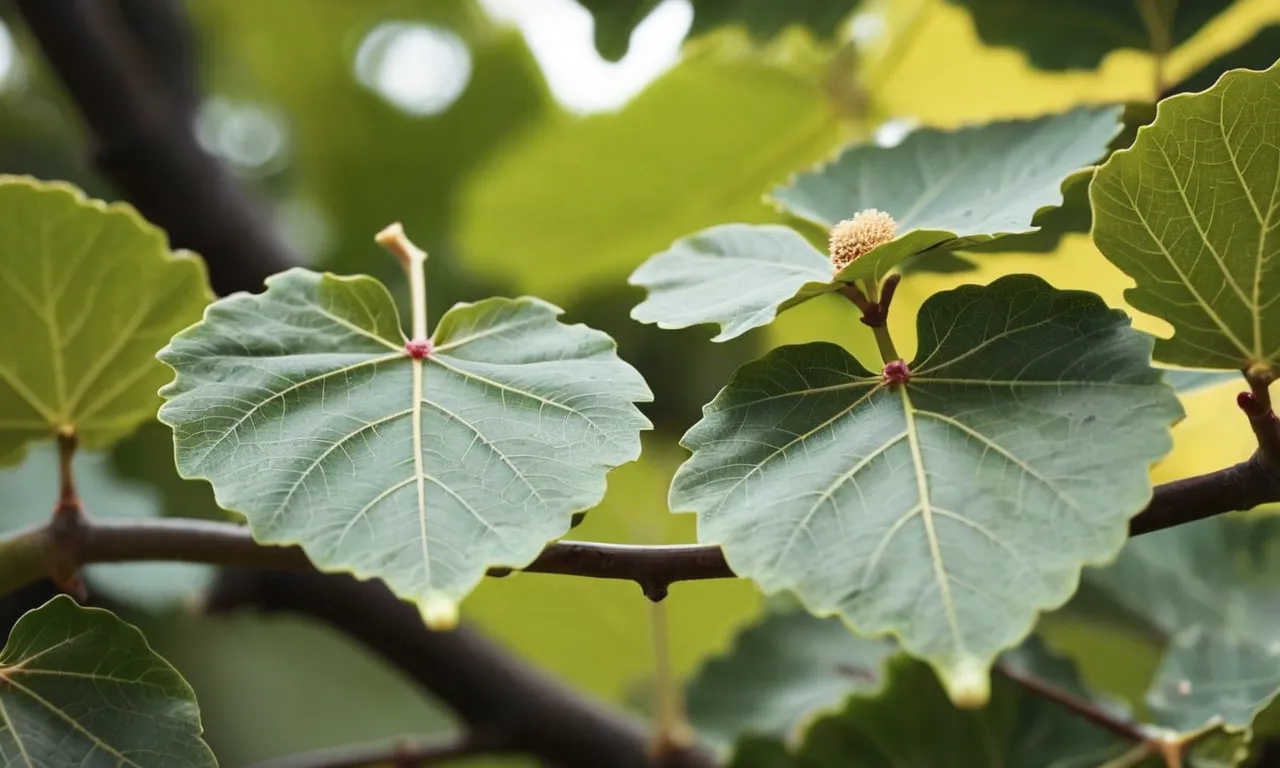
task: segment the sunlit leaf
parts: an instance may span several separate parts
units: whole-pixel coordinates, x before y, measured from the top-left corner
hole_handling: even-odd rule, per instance
[[[1163,0],[1139,0],[1124,2],[1109,0],[1074,0],[1065,3],[1054,0],[950,0],[970,10],[979,35],[986,44],[1017,47],[1023,51],[1033,66],[1051,70],[1098,67],[1108,53],[1121,48],[1153,50],[1153,34],[1166,40],[1169,47],[1176,46],[1191,37],[1212,18],[1231,4],[1232,0],[1182,0],[1178,2]]]
[[[368,277],[344,278],[295,269],[269,279],[264,295],[237,294],[211,305],[204,321],[179,335],[158,355],[178,376],[165,390],[161,420],[174,427],[179,473],[211,480],[220,503],[245,515],[257,540],[274,544],[301,544],[317,567],[384,579],[395,592],[419,603],[430,624],[455,621],[458,603],[492,566],[524,566],[551,540],[567,532],[573,513],[593,507],[604,496],[606,470],[639,456],[639,431],[649,425],[632,404],[651,396],[639,374],[617,358],[612,340],[596,330],[557,323],[558,309],[537,299],[493,299],[455,306],[443,317],[432,338],[434,349],[422,363],[420,387],[391,298],[382,284]]]
[[[564,305],[588,286],[618,285],[644,259],[692,231],[725,222],[769,222],[779,217],[761,202],[761,194],[795,170],[828,155],[847,135],[835,108],[815,78],[750,58],[722,57],[708,53],[682,62],[616,113],[552,121],[532,131],[478,172],[459,199],[459,246],[470,266],[484,276],[511,281],[521,289]]]
[[[1089,191],[1094,212],[1093,239],[1103,254],[1138,283],[1124,295],[1132,307],[1156,316],[1173,325],[1174,337],[1156,341],[1155,354],[1162,361],[1189,367],[1239,369],[1253,364],[1272,365],[1280,361],[1280,310],[1273,299],[1280,291],[1280,206],[1275,195],[1280,181],[1280,68],[1279,64],[1264,72],[1232,71],[1207,92],[1175,96],[1160,103],[1154,123],[1140,131],[1131,149],[1115,153],[1099,169]]]
[[[203,565],[183,563],[144,563],[101,564],[89,566],[86,571],[91,591],[101,590],[114,599],[156,610],[168,608],[202,590],[211,581],[212,569]],[[0,532],[7,532],[48,520],[56,503],[59,487],[58,460],[55,448],[47,445],[31,449],[21,466],[0,471]],[[108,454],[81,452],[74,457],[73,468],[77,492],[90,516],[105,518],[145,518],[161,516],[163,511],[160,495],[146,484],[121,478],[113,469]]]
[[[0,347],[0,465],[16,462],[26,442],[52,436],[57,429],[74,429],[83,447],[104,449],[153,416],[160,402],[154,391],[166,380],[166,371],[152,356],[172,334],[195,321],[210,297],[202,263],[190,254],[170,254],[164,233],[144,221],[132,208],[89,200],[68,184],[39,182],[30,178],[0,176]]]
[[[804,730],[817,716],[840,712],[851,695],[872,696],[883,687],[884,664],[897,650],[892,642],[855,637],[839,619],[820,619],[800,610],[772,614],[740,633],[732,649],[725,656],[708,661],[685,691],[691,723],[703,738],[715,747],[726,748],[745,736],[768,737],[795,744]]]
[[[1127,536],[1127,520],[1150,499],[1149,466],[1172,448],[1168,427],[1181,416],[1181,405],[1149,362],[1151,338],[1129,328],[1129,319],[1090,293],[1056,291],[1036,277],[1021,275],[934,295],[924,304],[918,320],[919,348],[907,384],[888,383],[834,344],[818,343],[782,348],[740,370],[682,442],[694,452],[672,482],[671,508],[698,513],[700,541],[721,544],[734,572],[754,579],[768,593],[792,590],[817,614],[838,613],[864,634],[896,634],[907,651],[934,664],[954,700],[971,706],[987,700],[989,666],[998,653],[1026,636],[1038,612],[1061,605],[1076,589],[1081,566],[1114,558]]]
[[[741,25],[757,38],[768,39],[791,24],[803,25],[818,37],[831,37],[836,33],[839,22],[859,4],[859,0],[788,0],[782,3],[775,0],[693,0],[694,19],[689,34],[694,37],[724,25]],[[631,35],[637,25],[658,5],[660,0],[578,0],[594,17],[596,47],[607,60],[617,61],[627,53]]]
[[[60,596],[23,616],[14,627],[0,656],[0,755],[8,766],[127,766],[139,768],[214,767],[217,761],[201,737],[201,723],[193,692],[176,670],[151,650],[141,633],[106,610],[79,607],[70,597]]]
[[[1280,24],[1273,24],[1258,31],[1250,40],[1239,46],[1227,51],[1203,66],[1193,74],[1169,89],[1163,96],[1167,97],[1180,93],[1201,91],[1211,88],[1223,74],[1232,69],[1241,69],[1264,70],[1276,63],[1280,56]]]

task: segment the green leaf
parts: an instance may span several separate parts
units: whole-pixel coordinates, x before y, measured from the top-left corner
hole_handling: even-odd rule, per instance
[[[213,569],[197,564],[139,562],[90,565],[85,570],[92,590],[101,589],[112,598],[154,610],[169,608],[199,592],[212,581]],[[74,458],[73,469],[77,491],[91,516],[112,519],[147,518],[162,516],[161,494],[147,484],[122,478],[112,469],[110,454],[79,452]],[[22,466],[0,472],[0,534],[48,521],[57,500],[59,484],[57,451],[51,444],[31,449]]]
[[[190,254],[169,252],[164,233],[144,221],[131,207],[88,199],[68,184],[40,182],[26,177],[0,176],[0,329],[0,460],[0,465],[17,463],[26,442],[51,437],[57,429],[74,429],[83,448],[106,448],[155,414],[159,401],[154,392],[165,380],[165,369],[151,357],[174,333],[198,319],[210,297],[202,263]]]
[[[418,603],[430,624],[447,625],[456,619],[457,604],[492,566],[523,567],[550,541],[568,531],[574,513],[593,507],[604,496],[606,471],[639,456],[639,431],[649,425],[632,403],[651,397],[640,375],[616,357],[613,341],[599,331],[557,323],[558,309],[537,299],[493,299],[455,306],[444,315],[432,338],[434,350],[419,367],[406,353],[393,301],[382,284],[368,277],[345,278],[295,269],[269,279],[264,295],[233,295],[210,306],[204,321],[179,335],[158,356],[178,373],[175,382],[165,388],[160,420],[174,427],[178,469],[183,476],[209,479],[221,505],[245,515],[256,539],[269,544],[300,544],[319,568],[384,579],[398,595]]]
[[[1093,239],[1103,254],[1138,283],[1124,295],[1132,307],[1164,319],[1174,327],[1173,338],[1156,340],[1155,356],[1162,361],[1189,367],[1239,369],[1255,364],[1273,365],[1280,361],[1280,311],[1273,299],[1280,289],[1280,237],[1274,236],[1280,217],[1275,194],[1280,181],[1280,68],[1279,64],[1264,72],[1232,71],[1205,93],[1178,95],[1159,103],[1155,123],[1140,130],[1131,149],[1114,153],[1098,170],[1089,192],[1094,213]]]
[[[1033,218],[1063,201],[1062,192],[1092,172],[1079,170],[1101,157],[1120,128],[1121,107],[1085,108],[1033,120],[989,124],[955,131],[918,130],[896,147],[854,146],[820,169],[795,177],[788,186],[775,189],[772,196],[787,213],[828,228],[864,209],[875,208],[894,216],[900,236],[867,253],[833,276],[829,259],[800,234],[777,225],[724,224],[682,239],[638,268],[629,282],[649,289],[649,297],[632,311],[636,320],[675,329],[712,321],[722,327],[715,341],[724,341],[773,321],[779,312],[863,278],[878,278],[911,257],[990,241],[1013,233],[1034,231]]]
[[[1280,649],[1280,596],[1273,587],[1280,576],[1280,518],[1264,517],[1241,520],[1215,517],[1130,540],[1112,566],[1085,571],[1087,581],[1170,642],[1147,698],[1159,724],[1182,731],[1198,728],[1217,717],[1236,730],[1244,729],[1280,692],[1280,673],[1277,660]]]
[[[839,712],[851,695],[873,695],[882,687],[885,661],[898,650],[891,642],[855,637],[839,619],[815,617],[802,611],[772,613],[740,633],[732,649],[725,656],[708,661],[685,691],[691,723],[708,744],[724,749],[746,735],[769,737],[795,744],[814,717]]]
[[[1132,0],[1128,2],[1109,0],[1074,0],[1064,3],[1053,0],[950,0],[970,11],[979,37],[988,45],[1009,46],[1021,49],[1034,67],[1048,70],[1091,69],[1099,66],[1106,55],[1118,49],[1151,50],[1153,37],[1148,20],[1170,47],[1177,46],[1192,36],[1212,18],[1231,4],[1232,0]]]
[[[1222,54],[1164,93],[1165,98],[1179,93],[1196,92],[1210,89],[1223,74],[1233,69],[1264,70],[1276,63],[1280,55],[1280,24],[1274,24],[1260,30],[1246,43]]]
[[[806,768],[889,768],[906,765],[971,767],[1000,765],[1012,768],[1081,768],[1099,766],[1126,749],[1118,739],[1055,703],[1041,698],[1007,679],[997,679],[990,704],[978,713],[955,710],[927,666],[904,659],[891,666],[887,691],[878,698],[854,698],[842,715],[816,723],[798,754],[797,765]],[[1049,654],[1039,643],[1031,642],[1008,655],[1007,663],[1083,698],[1089,696],[1069,662]]]
[[[139,768],[216,767],[214,755],[201,738],[202,726],[193,692],[176,670],[150,648],[141,633],[106,610],[80,607],[68,596],[57,596],[40,608],[27,613],[16,623],[0,656],[0,752],[6,765],[41,766],[129,766]]]
[[[722,330],[712,341],[725,341],[772,322],[778,313],[818,295],[836,290],[842,285],[833,281],[831,262],[795,230],[779,225],[725,224],[677,241],[671,248],[650,258],[633,273],[628,283],[646,288],[649,297],[633,309],[631,318],[643,323],[654,323],[667,330],[710,322],[718,323]]]
[[[1023,639],[1040,611],[1061,605],[1075,590],[1082,565],[1113,559],[1127,538],[1127,520],[1150,500],[1149,466],[1172,448],[1168,427],[1183,414],[1175,395],[1149,363],[1151,338],[1129,328],[1129,318],[1090,293],[1056,291],[1037,277],[1015,274],[984,287],[966,286],[927,299],[918,317],[919,349],[908,384],[887,384],[836,345],[821,343],[781,348],[740,370],[682,441],[694,453],[672,480],[671,508],[698,513],[700,541],[722,545],[734,573],[754,579],[767,592],[794,591],[815,614],[838,614],[865,635],[896,634],[907,651],[934,664],[954,700],[971,707],[987,700],[988,670],[995,655]]]
[[[802,25],[819,37],[828,38],[834,35],[840,22],[859,4],[859,0],[789,0],[785,4],[773,0],[693,0],[694,19],[688,35],[696,37],[728,24],[740,24],[753,36],[760,39],[769,39],[790,25]],[[658,4],[660,0],[577,0],[594,16],[596,48],[609,61],[617,61],[627,53],[631,35],[635,28]]]

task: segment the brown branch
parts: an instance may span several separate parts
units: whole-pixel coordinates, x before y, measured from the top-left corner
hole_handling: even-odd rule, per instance
[[[298,614],[322,621],[365,645],[453,710],[472,732],[487,735],[508,750],[538,756],[544,763],[562,768],[655,768],[650,738],[643,724],[571,690],[521,662],[465,626],[448,632],[427,631],[416,608],[396,598],[380,581],[360,582],[347,576],[242,569],[225,571],[209,592],[205,608],[216,614],[244,608]],[[713,768],[715,761],[701,749],[693,748],[667,757],[661,768]]]
[[[394,766],[398,768],[421,768],[445,764],[458,759],[504,753],[496,744],[477,736],[465,736],[438,742],[417,742],[409,740],[343,747],[293,755],[253,764],[250,768],[378,768],[382,766]]]
[[[1039,696],[1055,703],[1079,717],[1092,723],[1100,728],[1124,739],[1140,743],[1145,743],[1150,740],[1149,734],[1144,731],[1141,724],[1130,719],[1118,717],[1098,706],[1095,703],[1037,677],[1025,673],[1006,663],[998,663],[995,668],[996,672]]]
[[[17,0],[16,4],[45,55],[74,100],[92,137],[94,163],[145,217],[165,228],[174,247],[191,249],[205,256],[216,293],[259,289],[266,277],[290,267],[296,260],[275,235],[261,206],[248,198],[228,170],[199,146],[194,137],[188,96],[173,81],[173,73],[182,69],[181,61],[162,65],[154,33],[138,38],[116,0]],[[131,0],[130,10],[136,20],[140,0]],[[167,55],[181,55],[180,45]]]
[[[163,560],[301,570],[312,567],[300,548],[267,546],[255,542],[246,527],[237,524],[176,518],[101,520],[86,516],[72,533],[51,534],[51,523],[0,536],[0,594],[11,592],[46,577],[50,551],[61,548],[77,566],[94,563]],[[672,583],[735,577],[718,546],[702,545],[639,546],[562,540],[548,545],[536,560],[521,570],[528,572],[635,581],[650,599],[661,600]],[[1129,521],[1132,537],[1235,511],[1250,509],[1264,503],[1280,501],[1280,477],[1273,473],[1256,457],[1209,474],[1158,485],[1147,508]],[[509,575],[511,568],[494,568],[489,574],[498,577]]]

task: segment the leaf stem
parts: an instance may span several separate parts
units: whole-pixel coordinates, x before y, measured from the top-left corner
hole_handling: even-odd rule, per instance
[[[659,758],[659,763],[663,764],[667,755],[680,753],[691,746],[692,740],[684,721],[683,705],[679,682],[673,672],[670,658],[669,635],[665,602],[651,602],[651,621],[655,668],[654,702],[656,715],[656,741],[655,750]]]
[[[407,274],[410,283],[412,326],[412,341],[422,341],[427,339],[427,301],[425,279],[425,265],[427,254],[411,242],[405,234],[401,223],[397,222],[386,227],[375,236],[375,241],[395,256]]]
[[[1168,55],[1172,45],[1172,16],[1166,19],[1161,14],[1158,0],[1137,0],[1138,8],[1149,35],[1149,41],[1153,57],[1153,102],[1159,101],[1165,89],[1165,71]]]
[[[1242,372],[1250,387],[1250,392],[1240,394],[1236,402],[1248,418],[1258,444],[1257,456],[1260,462],[1276,475],[1280,477],[1280,423],[1273,409],[1269,388],[1275,377],[1275,373],[1268,365],[1256,365],[1246,368]]]
[[[476,756],[501,754],[503,750],[483,739],[469,735],[436,742],[418,742],[407,740],[350,746],[292,755],[254,764],[249,768],[375,768],[386,765],[424,768]]]

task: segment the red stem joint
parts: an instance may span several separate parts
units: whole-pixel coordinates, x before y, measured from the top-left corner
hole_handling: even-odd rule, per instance
[[[882,379],[886,385],[894,385],[906,383],[910,378],[910,372],[907,364],[903,360],[898,360],[887,363],[884,367],[882,377]]]
[[[433,344],[430,339],[424,340],[417,339],[406,342],[404,349],[407,355],[415,360],[422,360],[429,356],[433,350]]]

